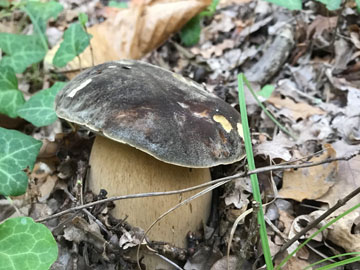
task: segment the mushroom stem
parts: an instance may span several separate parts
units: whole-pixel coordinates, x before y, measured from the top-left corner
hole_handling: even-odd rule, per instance
[[[114,196],[150,192],[177,190],[204,183],[210,180],[210,173],[208,168],[187,168],[169,164],[161,161],[131,146],[113,141],[97,135],[92,150],[90,160],[91,168],[89,182],[92,192],[97,192],[101,189],[105,189],[109,196]],[[186,235],[188,231],[194,231],[200,228],[203,222],[207,220],[210,208],[211,194],[207,194],[177,209],[159,222],[153,227],[148,236],[150,240],[167,242],[179,247],[186,247]],[[146,229],[163,213],[183,200],[195,194],[195,191],[184,194],[159,197],[152,197],[118,201],[112,214],[118,218],[123,218],[127,215],[129,224]]]

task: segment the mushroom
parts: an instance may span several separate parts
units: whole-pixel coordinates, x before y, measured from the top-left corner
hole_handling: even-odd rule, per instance
[[[244,154],[239,113],[224,101],[207,91],[200,85],[179,75],[148,63],[131,60],[121,60],[101,64],[84,71],[66,85],[56,96],[56,113],[61,118],[89,129],[97,134],[90,156],[90,165],[89,186],[95,192],[105,188],[110,196],[183,189],[210,181],[209,167],[223,164],[229,164],[240,160]],[[186,247],[185,239],[188,231],[198,229],[208,218],[210,207],[211,194],[207,194],[177,209],[158,223],[148,235],[151,240],[168,242],[180,247]],[[196,192],[178,195],[142,198],[117,201],[113,214],[120,219],[127,216],[130,223],[145,229],[164,212]]]

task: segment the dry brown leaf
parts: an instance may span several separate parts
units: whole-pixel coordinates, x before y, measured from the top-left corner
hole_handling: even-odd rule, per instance
[[[301,259],[296,256],[292,256],[288,261],[285,266],[284,266],[280,269],[287,270],[302,270],[308,266],[311,265],[306,261]]]
[[[220,0],[219,5],[220,7],[224,7],[232,5],[240,5],[248,3],[252,1],[253,0]]]
[[[328,192],[331,187],[335,184],[336,176],[338,169],[338,165],[336,161],[332,163],[326,163],[318,166],[294,170],[286,171],[284,172],[283,181],[283,186],[279,192],[279,196],[283,198],[287,198],[292,199],[299,201],[306,199],[311,199],[315,200],[321,197]],[[329,158],[333,158],[336,156],[336,152],[331,145],[325,145],[326,150],[319,156],[311,158],[310,162],[317,162],[325,160]]]
[[[255,155],[264,155],[270,157],[271,160],[278,158],[282,159],[283,160],[288,161],[292,158],[292,154],[290,152],[291,148],[296,144],[294,142],[289,140],[283,133],[277,133],[279,134],[275,135],[272,141],[265,141],[255,146]]]
[[[279,221],[282,223],[282,227],[284,228],[281,228],[284,234],[287,235],[288,235],[291,229],[292,224],[294,219],[295,218],[286,211],[282,210],[279,209]]]
[[[77,70],[92,66],[92,54],[95,65],[103,63],[107,61],[122,59],[139,59],[159,46],[167,40],[170,35],[178,31],[194,16],[211,3],[211,0],[172,0],[166,1],[159,0],[146,3],[139,1],[141,3],[132,3],[130,8],[121,10],[113,17],[109,18],[104,22],[88,28],[88,32],[94,37],[91,40],[92,52],[89,46],[78,58],[76,58],[65,67],[65,71]],[[52,63],[52,59],[58,47],[54,47],[47,56],[46,63]],[[81,68],[79,62],[79,57],[81,62]]]
[[[319,37],[322,36],[324,31],[331,30],[336,27],[337,23],[337,16],[331,17],[326,17],[319,15],[315,18],[315,19],[310,25],[307,30],[307,36],[309,40],[312,36],[314,39]]]
[[[328,193],[323,196],[319,198],[320,201],[328,203],[330,207],[334,206],[338,200],[343,198],[355,189],[360,186],[360,156],[356,156],[348,161],[339,161],[338,166],[338,170],[337,179],[335,185],[330,189]],[[349,145],[342,141],[338,141],[332,144],[338,156],[342,156],[346,154],[352,153],[360,149],[360,145]],[[354,206],[360,202],[360,197],[356,196],[346,204],[346,210]],[[343,206],[335,213],[341,213],[345,211]]]
[[[199,54],[203,56],[203,57],[207,59],[211,58],[214,53],[216,55],[214,56],[219,56],[223,55],[223,51],[227,49],[231,49],[234,48],[235,44],[235,41],[231,39],[225,39],[224,41],[219,44],[214,45],[206,49],[195,47],[191,49],[191,52],[194,54]]]
[[[283,98],[279,96],[271,96],[267,101],[274,105],[276,108],[281,109],[279,113],[284,115],[295,121],[299,119],[306,119],[310,116],[315,115],[321,115],[325,114],[325,111],[321,110],[320,108],[314,107],[306,103],[301,103],[303,102],[296,103],[291,99],[287,97]]]

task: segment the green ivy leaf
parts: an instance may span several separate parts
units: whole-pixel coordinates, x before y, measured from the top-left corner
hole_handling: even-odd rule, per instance
[[[291,10],[301,10],[302,8],[302,0],[265,0],[265,1],[273,3],[279,6],[281,6],[287,8]]]
[[[74,23],[65,31],[64,35],[64,39],[55,55],[53,60],[53,64],[58,67],[63,67],[70,61],[85,50],[85,49],[90,43],[90,39],[92,36],[86,33],[82,26],[78,23]]]
[[[17,80],[16,75],[12,68],[8,67],[0,67],[0,113],[6,114],[10,117],[17,117],[17,111],[18,107],[22,105],[25,101],[22,92],[18,90],[18,84]]]
[[[9,0],[0,0],[0,7],[6,8],[10,7],[10,3]]]
[[[360,13],[360,0],[355,0],[357,12]]]
[[[53,123],[57,118],[54,108],[54,103],[56,94],[62,89],[65,84],[64,82],[56,82],[51,88],[45,89],[39,92],[34,95],[22,106],[17,111],[19,116],[30,122],[34,125],[38,127],[49,125]]]
[[[17,90],[0,90],[0,113],[5,114],[10,117],[12,118],[16,118],[18,116],[17,111],[17,110],[20,106],[24,104],[25,101],[21,92]]]
[[[186,46],[192,46],[198,43],[200,38],[201,30],[201,26],[200,24],[201,20],[201,16],[197,15],[188,21],[185,25],[181,30],[180,32],[180,36],[182,43]]]
[[[1,67],[0,65],[0,89],[18,89],[18,83],[16,75],[12,68],[8,67]]]
[[[39,2],[30,1],[22,8],[27,13],[31,20],[33,24],[36,35],[37,34],[41,37],[42,44],[47,51],[48,47],[47,42],[45,34],[46,28],[46,24],[48,19],[52,18],[56,19],[59,13],[63,10],[63,6],[58,3],[53,1],[47,2]]]
[[[18,131],[1,128],[0,129],[0,194],[6,196],[15,196],[23,194],[27,190],[28,177],[24,170],[28,168],[32,170],[34,164],[42,144],[43,143]]]
[[[39,62],[45,57],[46,51],[38,37],[33,35],[22,35],[6,33],[0,33],[0,47],[6,55],[1,59],[0,66],[9,66],[14,69],[15,73],[21,73],[31,64]]]
[[[0,225],[0,270],[48,270],[54,261],[57,259],[58,249],[56,242],[49,229],[44,225],[39,223],[35,223],[32,218],[26,217],[18,217],[16,218],[10,218]]]
[[[336,10],[340,8],[342,0],[316,0],[319,2],[323,3],[329,11],[330,10]]]

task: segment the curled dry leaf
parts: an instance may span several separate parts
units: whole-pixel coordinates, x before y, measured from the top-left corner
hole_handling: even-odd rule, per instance
[[[293,238],[293,237],[303,229],[306,227],[302,224],[306,224],[306,225],[313,221],[314,218],[310,217],[312,216],[304,215],[300,215],[295,218],[291,226],[291,228],[289,234],[289,239]],[[318,230],[317,228],[313,228],[305,234],[301,239],[307,238],[309,237]],[[323,235],[321,234],[319,234],[312,239],[320,243],[323,239]]]
[[[120,9],[113,17],[109,17],[106,21],[88,28],[87,32],[93,36],[91,40],[92,52],[89,46],[80,56],[69,62],[65,68],[66,71],[77,70],[92,66],[92,56],[94,60],[94,66],[109,61],[121,59],[138,59],[155,49],[168,39],[170,35],[178,31],[194,16],[210,4],[211,0],[154,0],[152,1],[133,1],[129,9]],[[50,64],[58,46],[55,46],[49,53],[45,61]]]
[[[295,170],[285,171],[283,179],[283,186],[279,192],[279,197],[293,199],[299,201],[306,199],[318,199],[328,192],[331,187],[335,184],[337,171],[338,171],[338,162],[333,162],[331,163],[327,163],[317,166]],[[319,162],[327,159],[336,157],[336,152],[329,143],[324,146],[326,150],[321,155],[310,158],[310,162]]]
[[[290,152],[291,148],[293,147],[295,143],[287,138],[283,133],[277,133],[279,134],[275,135],[272,141],[265,141],[256,146],[255,147],[255,154],[258,155],[264,155],[268,157],[272,160],[278,158],[279,158],[285,161],[290,161],[292,157],[291,153]]]
[[[351,232],[354,222],[360,215],[360,211],[354,211],[334,223],[332,227],[328,230],[328,234],[327,239],[340,246],[345,249],[346,252],[360,252],[360,234],[355,234]]]
[[[137,246],[140,244],[145,244],[146,242],[144,239],[142,243],[141,241],[143,237],[144,233],[144,231],[143,230],[137,227],[133,227],[133,230],[129,231],[128,231],[123,228],[121,228],[123,234],[122,235],[119,240],[119,246],[123,249],[127,249],[131,247]]]
[[[248,197],[250,196],[251,190],[251,186],[249,178],[241,178],[235,181],[235,187],[233,188],[231,193],[225,197],[225,204],[228,206],[232,204],[238,209],[242,209],[244,211],[246,210],[249,202]]]

